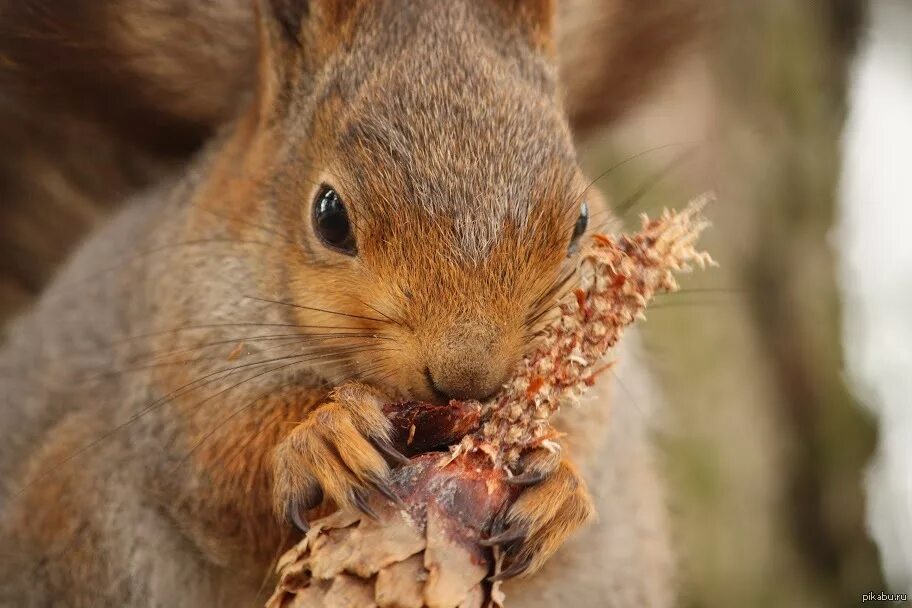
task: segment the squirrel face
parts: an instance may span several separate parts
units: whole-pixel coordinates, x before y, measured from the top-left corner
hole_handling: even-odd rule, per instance
[[[344,365],[323,365],[320,373],[332,383],[353,375],[420,399],[482,398],[496,391],[528,349],[574,264],[571,245],[586,227],[585,183],[578,168],[570,134],[558,100],[555,69],[549,58],[550,2],[500,0],[332,2],[310,2],[305,12],[290,10],[295,3],[274,1],[261,8],[264,45],[257,110],[243,145],[245,170],[262,186],[257,197],[294,237],[282,259],[283,299],[308,308],[295,308],[296,322],[310,326],[337,326],[343,313],[346,328],[378,336],[384,348],[349,353]]]

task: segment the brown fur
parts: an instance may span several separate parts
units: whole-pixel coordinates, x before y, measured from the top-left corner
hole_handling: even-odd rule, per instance
[[[374,384],[385,394],[437,399],[429,379],[459,396],[480,397],[495,389],[529,347],[536,328],[528,313],[573,264],[566,251],[587,181],[577,167],[555,66],[541,34],[549,29],[544,15],[508,0],[402,1],[312,2],[297,29],[279,0],[261,3],[262,49],[257,94],[246,110],[179,179],[141,196],[83,247],[32,312],[15,323],[0,358],[2,393],[10,402],[2,411],[0,555],[0,602],[16,605],[121,606],[252,605],[275,552],[293,540],[289,526],[272,513],[288,514],[289,505],[310,505],[317,486],[335,503],[353,502],[353,490],[380,484],[387,467],[369,441],[386,433],[379,394],[328,390],[353,378]],[[600,484],[614,492],[595,498],[611,524],[645,517],[643,540],[658,550],[613,549],[614,533],[599,535],[600,567],[619,573],[635,562],[635,575],[606,576],[580,591],[569,574],[551,578],[551,598],[580,593],[595,607],[608,583],[621,591],[614,605],[667,605],[669,584],[664,530],[642,428],[624,440],[638,459],[629,463],[620,452],[607,465],[624,481]],[[591,502],[574,466],[564,462],[525,492],[508,519],[527,530],[519,557],[536,570],[590,514]],[[331,183],[347,202],[358,244],[358,257],[347,257],[321,246],[308,216],[320,183]],[[597,418],[572,443],[588,474],[594,472],[605,421]]]

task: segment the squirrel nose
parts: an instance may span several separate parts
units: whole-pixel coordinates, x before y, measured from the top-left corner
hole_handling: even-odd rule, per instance
[[[425,371],[425,376],[433,393],[444,400],[482,400],[494,394],[501,386],[504,380],[503,374],[496,375],[475,362],[467,362],[463,365],[446,364],[435,372],[429,366]]]
[[[481,400],[492,395],[501,387],[515,362],[504,352],[498,335],[489,329],[482,330],[476,327],[474,332],[463,326],[446,339],[441,341],[445,346],[430,355],[427,361],[425,376],[431,390],[439,397],[447,399],[467,400],[474,399]]]

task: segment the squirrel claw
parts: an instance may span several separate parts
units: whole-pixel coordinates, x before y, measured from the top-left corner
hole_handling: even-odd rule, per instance
[[[523,526],[518,525],[496,535],[492,535],[485,539],[482,539],[478,542],[483,546],[492,547],[497,545],[508,544],[523,539],[527,536],[528,532]]]
[[[492,522],[489,537],[478,542],[483,546],[499,546],[506,557],[506,569],[487,579],[493,582],[536,572],[562,544],[570,534],[591,519],[594,513],[592,502],[584,483],[570,462],[560,460],[555,466],[549,454],[540,453],[526,460],[522,475],[518,476],[520,485],[528,485],[513,504],[497,514]]]
[[[522,575],[528,570],[532,562],[531,556],[513,562],[506,568],[497,574],[487,578],[487,581],[492,583],[495,582],[502,581]]]
[[[280,514],[300,528],[303,522],[292,519],[291,514],[300,510],[293,507],[304,506],[307,511],[325,498],[338,507],[357,509],[369,517],[378,517],[369,503],[369,492],[374,489],[394,502],[398,500],[386,483],[390,467],[385,457],[405,459],[388,444],[389,423],[383,412],[381,396],[368,386],[353,383],[340,386],[331,395],[329,400],[310,412],[305,419],[286,436],[273,453],[274,502]]]
[[[289,509],[289,518],[291,519],[291,523],[301,532],[305,534],[309,531],[310,527],[306,519],[302,514],[300,509],[294,506]]]
[[[548,477],[549,473],[538,471],[528,471],[523,473],[506,479],[506,482],[514,485],[525,486],[537,485],[543,481]]]
[[[506,479],[507,483],[520,486],[530,486],[537,485],[552,476],[561,465],[561,453],[542,448],[538,448],[528,453],[520,460],[521,472]]]
[[[406,465],[410,463],[410,459],[400,452],[386,439],[378,437],[371,437],[370,440],[373,446],[391,461],[396,464],[401,465]]]
[[[310,485],[303,494],[297,495],[287,500],[284,510],[287,520],[302,533],[307,533],[310,527],[305,515],[305,513],[319,505],[323,499],[323,493],[319,486],[314,485]]]
[[[509,505],[502,508],[495,516],[491,524],[491,527],[489,533],[489,538],[499,535],[506,529],[508,515],[510,510]]]
[[[396,495],[390,486],[384,482],[380,481],[374,484],[374,488],[398,507],[403,509],[407,507],[400,497]]]
[[[352,489],[350,492],[350,498],[351,502],[357,509],[370,518],[374,520],[378,520],[378,514],[370,507],[366,490],[362,489]]]

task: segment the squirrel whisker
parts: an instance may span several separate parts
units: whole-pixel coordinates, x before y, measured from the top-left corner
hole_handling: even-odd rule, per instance
[[[546,290],[532,302],[530,314],[527,316],[526,325],[528,327],[534,326],[539,319],[545,314],[554,308],[555,302],[560,300],[566,294],[562,292],[568,284],[577,274],[577,269],[575,266],[561,278],[556,281]]]
[[[615,211],[618,216],[623,218],[632,209],[656,186],[666,177],[670,174],[678,167],[691,158],[694,151],[694,148],[689,148],[676,155],[669,161],[648,176],[637,190],[625,199],[623,203],[616,207]]]
[[[171,402],[175,399],[190,393],[204,386],[221,380],[240,369],[269,364],[280,360],[295,359],[303,359],[305,355],[285,356],[214,371],[183,385],[160,398],[153,401],[131,417],[71,453],[56,463],[54,468],[37,475],[30,481],[15,491],[13,495],[17,496],[22,494],[37,482],[53,476],[61,471],[62,467],[103,442],[150,412]],[[212,378],[219,374],[224,374],[228,372],[225,377]]]
[[[369,308],[377,313],[386,319],[391,323],[395,325],[402,326],[406,326],[401,320],[397,320],[391,317],[374,306],[356,297],[356,299],[359,303]]]
[[[373,333],[354,332],[348,333],[341,332],[308,334],[296,333],[273,334],[264,336],[245,336],[226,339],[216,341],[163,352],[152,352],[140,353],[131,358],[138,360],[146,356],[150,360],[162,357],[193,352],[219,345],[274,341],[297,340],[306,340],[311,339],[315,341],[330,339],[353,338],[387,340],[391,338]]]
[[[650,310],[659,310],[676,308],[699,307],[714,307],[723,306],[727,304],[726,302],[710,301],[683,301],[685,302],[665,303],[658,303],[650,307]]]
[[[340,312],[316,307],[312,307],[289,302],[274,300],[252,296],[245,295],[244,298],[267,303],[287,306],[299,309],[325,313],[345,317],[371,321],[382,323],[391,323],[389,321],[372,317]]]
[[[216,370],[185,384],[164,396],[152,402],[126,420],[71,453],[56,463],[53,468],[37,475],[30,481],[11,494],[18,497],[38,482],[59,475],[65,466],[99,445],[108,440],[147,414],[205,386],[225,379],[242,369],[248,369],[281,361],[292,361],[266,371],[260,372],[238,383],[216,392],[194,406],[198,407],[220,395],[247,382],[276,371],[299,364],[321,359],[329,360],[339,357],[343,357],[355,351],[351,349],[346,350],[344,348],[312,357],[307,354],[283,356]],[[225,374],[219,377],[212,377],[220,374]]]
[[[258,229],[264,232],[278,237],[287,244],[298,247],[298,243],[288,235],[266,226],[235,216],[223,214],[213,209],[198,207],[202,210],[215,216],[228,221]]]
[[[267,352],[283,348],[288,348],[300,345],[314,342],[318,342],[317,346],[322,346],[322,343],[329,340],[377,340],[383,342],[389,342],[394,339],[384,336],[376,336],[368,334],[359,336],[347,336],[329,337],[316,340],[304,339],[263,349],[258,352]],[[398,349],[382,349],[378,348],[377,350],[400,350]],[[371,345],[375,347],[380,345]]]
[[[247,402],[241,407],[236,409],[206,433],[200,439],[178,462],[171,471],[173,475],[198,450],[209,439],[222,428],[233,419],[259,402],[269,396],[275,394],[282,389],[287,388],[296,384],[295,382],[289,382],[276,387],[270,386],[267,390],[259,394]],[[296,363],[290,363],[266,371],[256,375],[226,389],[229,390],[264,375],[289,367]],[[259,430],[254,435],[258,434],[266,426],[261,426]]]
[[[215,237],[203,239],[196,239],[184,242],[165,244],[132,254],[123,259],[116,264],[49,288],[48,295],[58,296],[68,294],[75,288],[84,286],[86,283],[103,278],[111,273],[121,269],[128,264],[140,261],[152,255],[168,252],[176,248],[217,244],[254,245],[269,247],[274,247],[275,243],[265,241],[247,240],[225,237]],[[235,254],[222,254],[226,256]]]
[[[590,189],[602,179],[621,167],[626,165],[633,161],[653,153],[671,148],[683,146],[687,146],[696,149],[702,142],[674,142],[648,148],[614,163],[592,180],[588,184],[573,202],[573,208],[580,203],[580,202]]]
[[[281,340],[289,341],[289,343],[268,348],[260,349],[256,352],[267,352],[280,348],[285,348],[313,342],[323,342],[331,340],[351,339],[372,340],[392,340],[388,337],[371,334],[353,334],[327,334],[319,336],[306,336],[291,334],[278,337],[272,336],[257,338],[222,340],[194,347],[161,353],[153,353],[149,360],[181,354],[193,353],[213,346],[234,343]],[[82,379],[83,383],[88,383],[103,379],[108,379],[126,374],[175,365],[188,365],[202,361],[225,360],[225,355],[214,355],[173,361],[163,361],[119,368],[92,375]]]
[[[697,294],[701,293],[721,295],[729,295],[733,296],[738,295],[745,295],[748,293],[746,289],[728,288],[718,288],[710,287],[708,288],[698,288],[680,289],[678,292],[658,294],[656,295],[665,298],[672,296],[677,296],[691,294]]]
[[[288,323],[220,323],[214,324],[189,325],[163,330],[159,330],[128,336],[97,344],[91,348],[79,349],[74,350],[57,357],[52,357],[41,359],[47,363],[64,363],[74,359],[79,359],[110,350],[152,337],[157,337],[173,333],[197,330],[204,330],[231,327],[278,327],[294,329],[317,329],[348,330],[360,332],[372,331],[376,328],[359,326],[307,325]],[[309,334],[296,333],[298,334],[271,334],[266,336],[248,335],[230,338],[200,345],[184,346],[185,351],[147,351],[130,355],[133,360],[148,356],[153,359],[159,356],[166,356],[179,352],[191,352],[195,349],[236,342],[251,342],[261,339],[276,339],[286,336],[302,337]],[[343,336],[342,332],[337,332],[333,335]]]

